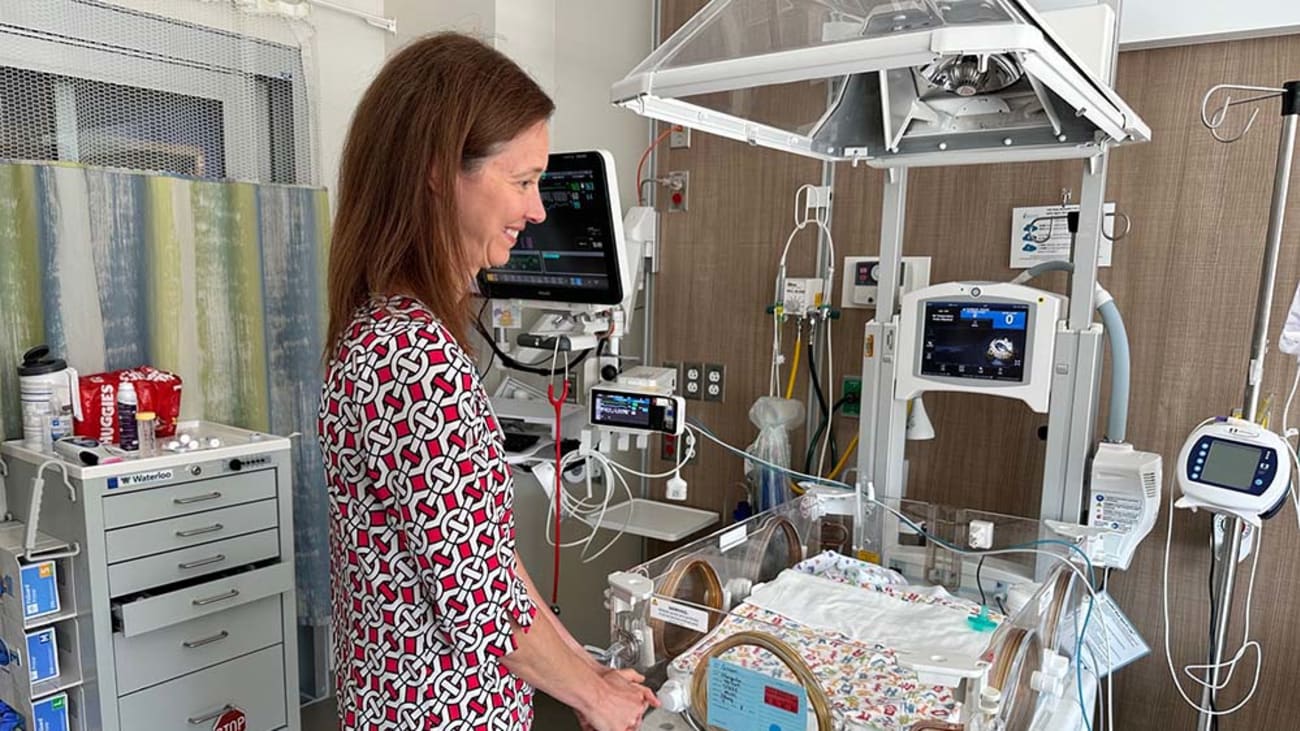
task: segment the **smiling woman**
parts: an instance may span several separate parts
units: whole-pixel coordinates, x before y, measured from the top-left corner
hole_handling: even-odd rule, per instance
[[[350,129],[340,170],[339,204],[328,274],[330,323],[318,429],[330,499],[331,591],[338,710],[341,729],[490,729],[525,731],[531,726],[533,685],[574,708],[585,725],[598,731],[630,731],[654,697],[634,672],[602,669],[542,605],[542,601],[515,552],[511,477],[499,428],[464,343],[474,276],[484,267],[504,265],[521,229],[546,218],[537,186],[548,160],[551,100],[521,69],[503,55],[467,35],[441,34],[415,41],[389,61],[363,96]]]
[[[460,201],[459,220],[461,238],[470,251],[473,277],[479,269],[502,266],[508,262],[510,251],[526,223],[540,223],[547,216],[538,192],[538,182],[547,164],[549,145],[548,125],[544,122],[538,122],[501,147],[499,152],[476,166],[474,170],[458,174],[456,184],[456,197]]]

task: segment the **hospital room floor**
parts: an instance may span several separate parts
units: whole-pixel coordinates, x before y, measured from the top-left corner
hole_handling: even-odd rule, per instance
[[[535,715],[533,727],[539,731],[577,731],[578,727],[575,716],[568,708],[539,692],[535,700]],[[331,698],[302,708],[302,731],[337,731],[337,722],[335,701]]]

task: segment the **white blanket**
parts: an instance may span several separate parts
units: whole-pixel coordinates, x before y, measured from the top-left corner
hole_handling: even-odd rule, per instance
[[[878,643],[904,653],[944,653],[976,658],[985,651],[993,633],[974,630],[967,621],[976,604],[951,596],[941,587],[892,587],[895,595],[877,590],[865,589],[786,569],[773,581],[756,587],[746,601],[811,627],[840,633],[865,644]],[[933,603],[918,601],[915,597],[935,597],[946,601]]]

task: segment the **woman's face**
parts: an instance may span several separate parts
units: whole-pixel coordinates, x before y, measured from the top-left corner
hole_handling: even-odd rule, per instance
[[[545,219],[545,211],[538,192],[538,182],[548,162],[549,146],[548,124],[544,121],[527,129],[501,147],[497,153],[485,159],[475,171],[457,174],[456,189],[461,242],[467,249],[472,267],[471,277],[484,268],[505,265],[517,237],[528,222],[539,223]]]

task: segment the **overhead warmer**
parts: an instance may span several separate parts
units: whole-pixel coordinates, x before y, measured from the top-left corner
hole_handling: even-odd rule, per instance
[[[1149,141],[1150,129],[1105,82],[1114,60],[1116,17],[1105,3],[1041,15],[1019,0],[712,0],[611,90],[613,101],[642,115],[762,146],[825,160],[863,161],[878,167],[941,165],[1093,157],[1110,144]],[[779,94],[757,94],[764,89],[779,89]]]

